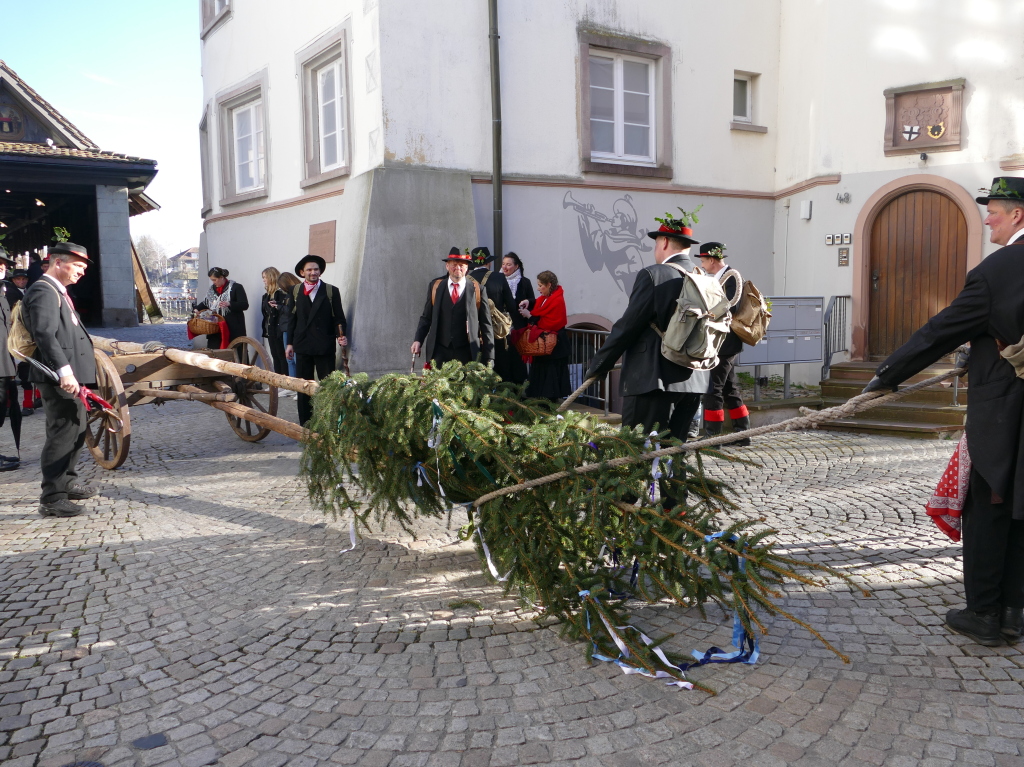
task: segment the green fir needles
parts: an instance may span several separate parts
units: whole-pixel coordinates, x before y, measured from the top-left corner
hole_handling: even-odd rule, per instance
[[[640,456],[655,443],[667,448],[672,439],[606,425],[579,411],[557,415],[548,401],[522,401],[522,388],[502,381],[485,365],[451,363],[420,376],[392,374],[370,381],[364,373],[348,379],[337,372],[324,381],[314,399],[313,434],[304,445],[301,468],[314,504],[330,514],[351,512],[361,527],[392,520],[407,528],[417,515],[464,514],[463,537],[473,536],[482,562],[508,593],[512,590],[542,614],[560,620],[564,635],[589,642],[588,655],[621,657],[619,642],[629,648],[629,663],[651,674],[660,671],[677,680],[682,676],[657,659],[658,646],[667,636],[648,646],[635,630],[627,630],[626,594],[650,603],[666,600],[702,611],[710,600],[737,614],[744,629],[754,637],[765,630],[759,615],[781,615],[802,625],[839,655],[819,633],[781,608],[781,586],[787,579],[824,587],[817,574],[847,577],[824,566],[780,554],[760,518],[722,524],[721,511],[736,512],[725,485],[708,477],[703,468],[707,456],[734,461],[721,453],[700,453],[654,464]],[[580,474],[486,502],[474,513],[471,502],[489,492],[557,472],[622,457],[636,458],[632,464]],[[685,498],[685,502],[667,511],[659,497]],[[638,578],[631,578],[634,560],[640,563]],[[724,529],[723,537],[707,539]]]

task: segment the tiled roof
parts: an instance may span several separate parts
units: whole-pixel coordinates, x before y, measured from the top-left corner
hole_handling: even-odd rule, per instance
[[[156,165],[156,161],[139,157],[122,154],[96,149],[88,149],[84,150],[41,144],[18,142],[0,142],[0,155],[17,155],[47,157],[64,157],[89,160],[97,160],[130,163],[139,163]]]
[[[4,79],[9,78],[27,96],[33,100],[34,105],[46,113],[51,119],[62,127],[75,139],[88,148],[98,149],[98,146],[62,115],[48,102],[44,99],[17,75],[4,61],[0,59],[0,74],[4,74]]]

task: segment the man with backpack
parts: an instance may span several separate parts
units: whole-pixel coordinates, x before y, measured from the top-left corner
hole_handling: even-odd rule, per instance
[[[725,408],[727,405],[734,431],[744,431],[750,428],[749,413],[740,395],[735,374],[735,366],[744,343],[735,332],[730,331],[719,351],[719,363],[711,372],[709,389],[703,399],[705,432],[710,438],[722,433],[725,417]],[[709,275],[715,276],[722,285],[731,307],[737,306],[741,298],[743,286],[742,277],[738,271],[724,263],[726,246],[720,242],[707,242],[701,245],[699,256],[701,265]],[[748,437],[731,443],[736,446],[748,446],[752,443]]]
[[[619,391],[623,397],[622,424],[628,427],[643,425],[645,430],[668,429],[675,438],[685,442],[690,422],[700,405],[701,393],[687,390],[693,369],[666,359],[661,350],[663,334],[674,314],[685,278],[679,269],[690,271],[696,269],[689,255],[691,246],[697,244],[690,227],[683,220],[667,217],[658,230],[647,233],[655,242],[655,264],[640,270],[637,274],[625,313],[614,325],[602,348],[596,354],[584,378],[604,378],[621,356],[623,360]]]
[[[297,263],[295,271],[304,278],[303,282],[293,287],[279,320],[290,339],[285,351],[286,358],[295,361],[297,377],[313,380],[315,374],[321,381],[336,369],[336,346],[347,346],[347,324],[338,288],[319,279],[327,264],[321,256],[307,255]],[[310,396],[299,393],[297,399],[299,424],[304,426],[312,415]]]
[[[495,258],[484,245],[471,250],[474,267],[468,275],[480,284],[491,314],[492,331],[494,338],[494,369],[503,380],[511,381],[515,379],[515,359],[519,357],[516,349],[508,340],[512,327],[512,320],[518,313],[518,307],[505,275],[499,270],[494,270],[489,266]]]
[[[418,324],[411,350],[413,357],[419,356],[422,350],[431,367],[437,367],[451,360],[467,363],[478,359],[485,364],[493,361],[494,345],[490,310],[479,284],[467,274],[473,258],[453,247],[444,260],[449,277],[432,280],[428,292],[427,300]]]

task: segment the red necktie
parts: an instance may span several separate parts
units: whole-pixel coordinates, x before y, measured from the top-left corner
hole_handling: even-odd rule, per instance
[[[459,296],[459,292],[457,283],[453,283],[452,287],[452,291],[451,295],[453,304],[457,303]]]
[[[65,292],[63,295],[68,305],[71,310],[73,324],[77,326],[79,323],[77,313],[74,306],[73,302],[69,293]]]

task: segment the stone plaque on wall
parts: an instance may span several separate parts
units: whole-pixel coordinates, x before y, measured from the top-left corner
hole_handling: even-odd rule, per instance
[[[955,151],[961,149],[961,133],[962,101],[965,79],[953,80],[887,89],[884,93],[886,100],[886,126],[884,152],[886,156],[937,151]]]
[[[335,259],[336,229],[336,220],[309,225],[309,247],[308,254],[320,256],[328,263],[333,263]]]

